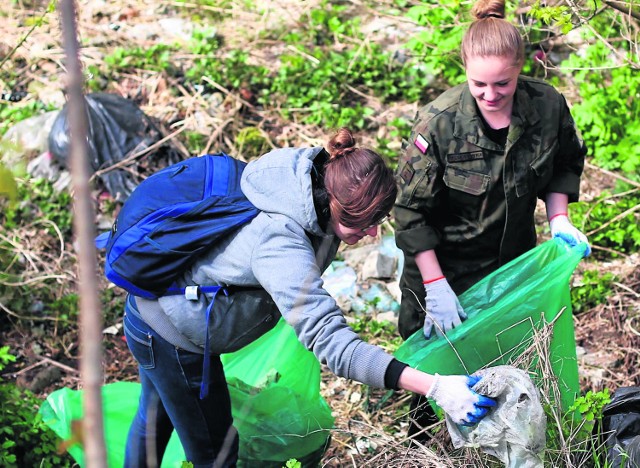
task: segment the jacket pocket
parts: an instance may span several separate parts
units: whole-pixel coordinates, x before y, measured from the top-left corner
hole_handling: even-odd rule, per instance
[[[452,165],[448,165],[445,167],[444,178],[445,185],[451,189],[475,196],[480,196],[486,192],[491,179],[489,175],[461,168]]]
[[[275,303],[269,294],[263,288],[239,288],[231,287],[229,295],[225,296],[222,292],[217,295],[212,309],[209,327],[210,349],[211,354],[220,354],[233,352],[251,343],[272,329],[277,323],[281,315]]]
[[[486,200],[491,178],[488,174],[483,173],[462,168],[454,165],[448,164],[445,168],[443,179],[444,183],[449,189],[447,192],[447,205],[448,212],[457,218],[467,220],[475,223],[481,218],[482,210]]]
[[[533,184],[536,192],[540,193],[549,183],[553,175],[553,170],[554,158],[557,153],[559,146],[558,141],[554,140],[550,146],[550,147],[542,151],[539,156],[532,161],[530,165],[531,169]]]

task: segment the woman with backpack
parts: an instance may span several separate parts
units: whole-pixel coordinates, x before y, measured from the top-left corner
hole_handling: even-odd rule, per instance
[[[129,432],[125,466],[146,466],[152,460],[159,464],[172,431],[176,430],[188,460],[196,466],[235,466],[238,456],[238,436],[234,429],[229,395],[219,354],[226,351],[225,342],[236,348],[242,343],[246,344],[273,326],[273,305],[294,330],[299,340],[336,374],[376,387],[402,389],[430,397],[458,424],[475,425],[496,402],[471,390],[479,378],[462,375],[443,376],[426,374],[396,360],[382,349],[364,342],[347,324],[344,315],[322,284],[321,275],[334,259],[340,242],[354,244],[366,236],[377,236],[379,226],[387,217],[396,199],[397,191],[393,173],[378,154],[368,149],[357,147],[351,131],[341,128],[326,147],[276,149],[249,163],[242,174],[241,187],[246,197],[261,211],[255,218],[215,244],[180,279],[179,286],[220,284],[252,291],[235,313],[224,316],[229,323],[215,330],[205,360],[205,342],[211,329],[204,325],[204,318],[214,298],[210,293],[197,297],[165,296],[153,301],[129,295],[124,320],[127,343],[139,365],[142,388],[139,407]],[[202,399],[199,390],[203,384],[209,387],[208,394]],[[224,302],[225,296],[219,293],[214,300]],[[215,315],[217,301],[210,314]]]
[[[427,339],[433,334],[441,335],[467,318],[457,296],[490,273],[534,247],[536,243],[534,213],[538,198],[544,201],[552,236],[562,238],[572,245],[587,243],[586,256],[590,251],[585,235],[572,225],[568,217],[568,203],[577,201],[586,151],[564,97],[550,85],[542,81],[520,75],[525,60],[523,39],[517,28],[505,19],[505,0],[478,0],[471,11],[475,19],[463,37],[461,51],[467,82],[448,90],[418,111],[409,139],[398,164],[399,196],[394,212],[396,223],[396,243],[404,252],[405,260],[400,285],[403,293],[399,318],[399,332],[405,339],[421,329]]]

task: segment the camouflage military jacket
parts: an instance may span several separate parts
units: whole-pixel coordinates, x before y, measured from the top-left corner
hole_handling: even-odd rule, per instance
[[[586,151],[563,96],[546,82],[526,77],[520,77],[514,99],[513,113],[505,147],[498,145],[485,135],[476,104],[465,83],[448,90],[430,104],[420,109],[398,165],[400,189],[395,210],[397,243],[408,258],[424,250],[435,249],[442,268],[458,294],[474,282],[457,282],[470,275],[479,278],[535,246],[534,210],[538,196],[543,199],[548,192],[567,193],[570,202],[578,200],[579,181],[583,168]]]

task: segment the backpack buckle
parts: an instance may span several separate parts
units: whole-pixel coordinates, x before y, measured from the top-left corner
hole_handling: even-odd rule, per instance
[[[187,300],[192,301],[197,301],[199,296],[199,286],[187,286],[185,289],[184,295]]]

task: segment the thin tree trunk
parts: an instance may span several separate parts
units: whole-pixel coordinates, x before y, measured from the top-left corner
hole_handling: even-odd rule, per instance
[[[90,468],[107,468],[105,451],[101,388],[103,383],[102,358],[101,312],[96,277],[96,258],[93,240],[95,236],[94,216],[89,185],[90,174],[87,156],[88,151],[87,138],[87,116],[82,90],[83,82],[77,37],[75,0],[60,0],[59,4],[66,59],[69,127],[71,135],[70,148],[70,155],[72,182],[74,197],[74,231],[78,248],[78,291],[80,303],[80,338],[81,360],[80,367],[84,392],[82,434],[84,445],[84,457],[85,465]]]

